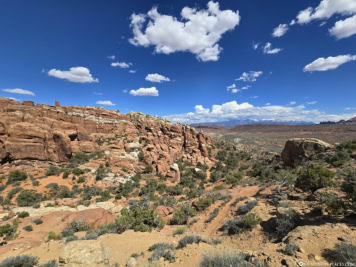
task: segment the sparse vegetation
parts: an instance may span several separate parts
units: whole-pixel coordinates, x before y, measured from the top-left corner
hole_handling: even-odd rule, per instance
[[[243,267],[245,266],[266,267],[269,265],[268,264],[260,262],[259,260],[246,254],[242,253],[238,253],[224,252],[225,253],[203,254],[203,258],[201,262],[200,263],[200,267],[223,267],[227,266],[232,267]]]
[[[331,186],[333,183],[333,179],[335,175],[334,172],[331,171],[326,167],[322,165],[318,164],[311,164],[313,165],[309,167],[301,170],[295,184],[296,187],[301,189],[304,191],[310,191],[313,193],[317,190],[326,187]]]
[[[26,180],[28,176],[27,173],[26,173],[18,170],[14,170],[9,173],[7,184],[12,184],[16,182],[26,181],[24,180]]]
[[[238,234],[244,231],[249,231],[251,230],[261,222],[261,220],[257,215],[253,213],[250,213],[245,215],[240,218],[234,219],[229,220],[224,223],[222,230],[223,230],[225,234],[230,235]]]
[[[202,242],[208,243],[207,242],[207,241],[200,236],[198,235],[188,235],[179,240],[177,248],[180,249],[184,248],[185,247],[190,244],[196,244]]]
[[[21,256],[11,257],[6,259],[0,263],[0,267],[31,267],[35,266],[38,262],[38,260],[36,257],[25,255],[19,255]]]

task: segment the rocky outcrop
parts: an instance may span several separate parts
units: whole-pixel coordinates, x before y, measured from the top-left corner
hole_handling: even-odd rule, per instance
[[[89,153],[99,151],[104,152],[108,160],[112,164],[130,169],[136,167],[141,162],[147,165],[152,165],[156,171],[165,174],[172,171],[171,166],[179,157],[196,164],[198,162],[207,163],[212,159],[207,148],[212,144],[210,139],[187,125],[173,124],[167,120],[156,117],[134,112],[122,114],[118,111],[95,107],[62,106],[57,102],[55,106],[36,104],[31,101],[20,102],[0,97],[0,161],[5,162],[16,160],[34,160],[58,162],[68,162],[74,153],[79,152]],[[179,180],[179,175],[175,171],[174,178]]]
[[[60,265],[71,267],[108,267],[112,266],[110,263],[110,251],[108,247],[102,242],[97,240],[83,240],[79,241],[73,241],[65,245],[60,254],[59,261]]]
[[[317,154],[322,153],[334,147],[332,145],[320,140],[312,138],[296,138],[287,141],[281,155],[282,159],[285,164],[289,166],[293,166],[297,163],[305,159],[308,159]]]

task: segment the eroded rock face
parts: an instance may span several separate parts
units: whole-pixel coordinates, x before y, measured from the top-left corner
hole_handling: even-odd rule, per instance
[[[295,165],[298,162],[304,159],[307,159],[317,154],[322,153],[329,149],[334,147],[330,144],[325,142],[318,139],[310,138],[296,138],[287,141],[281,155],[283,161],[286,165],[291,166]]]
[[[21,160],[36,160],[58,162],[68,162],[74,153],[79,152],[91,153],[99,151],[103,152],[108,160],[113,164],[132,170],[142,163],[152,165],[156,171],[164,175],[170,173],[175,180],[179,180],[180,176],[176,170],[172,170],[171,166],[177,159],[182,158],[194,164],[199,162],[208,163],[212,159],[208,152],[208,148],[211,144],[210,138],[198,133],[191,127],[179,124],[175,125],[166,120],[140,113],[131,112],[127,114],[122,114],[118,111],[106,110],[102,108],[92,107],[62,106],[58,103],[54,106],[37,104],[36,107],[32,101],[24,101],[22,104],[16,101],[0,97],[0,160],[4,161]],[[144,156],[144,160],[140,159],[139,154]]]

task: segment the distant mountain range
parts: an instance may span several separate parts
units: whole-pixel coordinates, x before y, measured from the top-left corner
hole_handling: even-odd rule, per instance
[[[341,120],[337,122],[328,121],[324,122],[320,122],[320,124],[356,124],[356,117],[355,117],[353,118],[352,118],[348,120]]]
[[[257,125],[255,124],[262,125],[311,125],[315,123],[303,121],[292,121],[272,120],[255,120],[247,119],[245,120],[231,120],[219,122],[211,122],[201,123],[191,124],[194,126],[220,126],[228,127],[240,125]]]

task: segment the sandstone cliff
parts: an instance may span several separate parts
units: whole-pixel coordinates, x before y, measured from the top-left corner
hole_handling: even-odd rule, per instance
[[[55,106],[40,104],[35,105],[32,101],[19,102],[5,98],[0,98],[0,160],[4,163],[16,160],[31,160],[50,161],[59,163],[69,161],[74,153],[79,152],[89,153],[99,151],[103,152],[115,166],[122,166],[128,168],[133,168],[143,161],[141,165],[152,165],[158,172],[165,174],[173,169],[172,165],[177,159],[182,158],[196,164],[197,162],[210,163],[208,148],[211,144],[211,140],[207,137],[188,126],[174,123],[156,117],[133,112],[122,114],[118,111],[108,110],[96,107],[62,106],[57,102]]]

